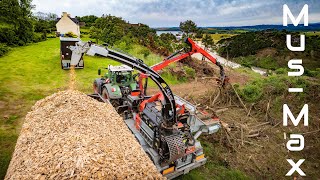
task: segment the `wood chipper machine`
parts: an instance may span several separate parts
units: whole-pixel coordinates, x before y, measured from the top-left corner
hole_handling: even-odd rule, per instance
[[[72,50],[72,56],[71,65],[77,65],[83,52],[89,55],[98,55],[101,57],[109,58],[119,62],[127,66],[113,67],[109,68],[112,72],[94,81],[94,89],[95,93],[90,96],[104,102],[112,104],[119,114],[123,115],[126,124],[155,165],[160,173],[170,179],[187,173],[191,170],[204,164],[207,160],[205,156],[200,142],[198,138],[202,133],[211,134],[217,132],[220,127],[220,122],[217,116],[206,116],[193,105],[187,101],[178,96],[174,95],[169,86],[159,74],[153,69],[149,67],[141,60],[110,48],[96,45],[89,42],[78,42],[76,46],[70,47]],[[149,97],[140,90],[138,81],[132,85],[131,80],[136,78],[131,68],[135,69],[152,80],[159,87],[160,92]],[[116,93],[118,97],[114,99],[111,97],[116,97]]]
[[[70,69],[70,67],[72,52],[69,47],[71,46],[75,46],[78,41],[79,43],[80,39],[79,38],[61,37],[60,38],[60,52],[61,68],[65,70]],[[80,60],[74,67],[74,68],[79,69],[83,69],[84,67],[84,65],[83,54],[81,54]]]

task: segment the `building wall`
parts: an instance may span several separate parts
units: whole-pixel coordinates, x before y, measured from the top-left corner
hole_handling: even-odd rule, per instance
[[[71,20],[68,16],[63,16],[58,22],[56,25],[57,31],[58,32],[61,34],[65,34],[69,32],[73,32],[75,34],[79,37],[80,37],[80,29],[79,25],[78,25]]]

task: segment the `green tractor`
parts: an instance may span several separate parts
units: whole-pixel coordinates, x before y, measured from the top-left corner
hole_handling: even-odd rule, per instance
[[[105,69],[108,69],[108,72],[100,78],[95,79],[95,80],[93,84],[93,89],[96,94],[100,94],[103,99],[110,101],[111,104],[115,107],[122,105],[123,99],[125,97],[133,91],[137,91],[137,83],[135,79],[136,75],[132,75],[134,70],[130,67],[125,65],[118,66],[114,66],[110,65]],[[101,75],[101,69],[98,70],[98,75]]]

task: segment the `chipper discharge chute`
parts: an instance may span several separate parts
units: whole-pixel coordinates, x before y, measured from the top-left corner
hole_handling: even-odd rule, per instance
[[[72,57],[72,51],[70,48],[70,47],[78,45],[78,43],[80,40],[79,38],[61,37],[60,38],[60,53],[61,67],[62,69],[67,70],[71,68],[71,64],[73,64],[74,68],[79,69],[85,68],[84,67],[83,53],[78,53],[74,54],[74,56],[78,56],[73,58],[73,59],[77,59],[77,61],[76,63],[72,63],[71,61]]]

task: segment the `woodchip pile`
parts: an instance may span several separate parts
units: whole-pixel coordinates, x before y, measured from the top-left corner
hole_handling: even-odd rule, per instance
[[[122,119],[110,105],[98,102],[82,93],[77,91],[68,90],[68,91],[59,92],[39,101],[32,107],[32,111],[27,114],[26,118],[19,137],[5,179],[161,179],[163,178],[141,147],[125,124]]]

